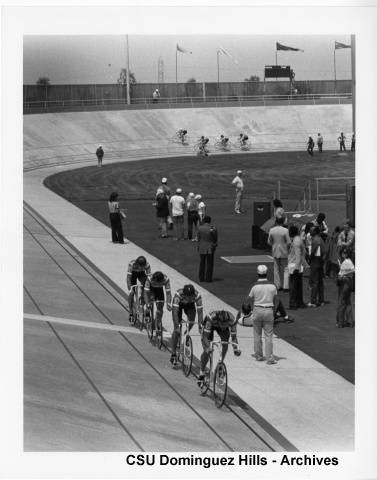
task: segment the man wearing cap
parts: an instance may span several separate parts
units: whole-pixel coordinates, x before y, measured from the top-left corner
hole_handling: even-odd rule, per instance
[[[238,170],[236,175],[232,181],[232,185],[235,186],[236,193],[235,202],[235,211],[236,215],[241,213],[242,199],[244,187],[244,183],[242,177],[243,172],[240,170]]]
[[[217,246],[218,236],[216,227],[211,225],[211,217],[206,215],[203,220],[203,224],[198,227],[198,251],[200,255],[199,278],[200,282],[206,281],[207,282],[212,282],[214,260],[214,256],[215,250]]]
[[[175,227],[175,232],[176,236],[174,240],[184,240],[184,215],[186,203],[182,195],[182,191],[181,187],[176,189],[176,194],[172,196],[170,200],[172,216],[173,223]]]
[[[267,267],[264,265],[258,265],[257,269],[258,281],[253,285],[249,294],[248,301],[253,312],[252,318],[253,322],[254,338],[254,356],[257,361],[261,361],[267,358],[267,364],[273,364],[277,363],[273,355],[273,336],[274,314],[278,304],[277,290],[275,285],[267,280]],[[264,331],[265,341],[265,357],[263,356],[262,337],[262,330]]]

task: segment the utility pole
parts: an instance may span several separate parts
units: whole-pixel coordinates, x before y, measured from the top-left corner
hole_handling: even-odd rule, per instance
[[[351,35],[351,64],[352,86],[352,125],[353,131],[355,134],[356,126],[355,122],[356,114],[356,95],[355,80],[356,82],[355,73],[355,53],[356,55],[355,48],[356,48],[355,41],[355,34]]]
[[[126,58],[127,62],[126,73],[126,79],[127,99],[127,103],[129,106],[131,102],[130,99],[130,83],[129,56],[129,48],[128,35],[126,35]]]

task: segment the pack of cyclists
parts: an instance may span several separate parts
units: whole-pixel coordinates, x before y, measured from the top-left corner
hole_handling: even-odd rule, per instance
[[[240,133],[236,140],[237,141],[233,144],[228,136],[221,134],[220,137],[215,140],[214,144],[215,148],[222,150],[229,150],[233,147],[238,148],[245,150],[250,148],[250,143],[248,135],[244,133]],[[203,135],[197,139],[194,145],[195,150],[198,155],[208,156],[209,152],[209,143],[210,141],[208,137]],[[187,138],[188,130],[181,128],[174,134],[173,140],[183,144],[187,144]]]
[[[238,347],[237,333],[236,329],[238,318],[233,316],[231,312],[221,310],[211,312],[204,317],[202,297],[192,284],[187,284],[177,290],[172,299],[170,281],[167,275],[160,271],[151,273],[151,267],[144,256],[140,256],[136,259],[131,261],[128,266],[126,283],[129,291],[129,320],[133,324],[132,309],[134,298],[134,288],[139,282],[142,292],[142,300],[146,315],[150,313],[153,303],[155,307],[155,314],[153,319],[155,323],[154,330],[159,324],[162,329],[162,318],[165,303],[168,311],[172,313],[173,331],[171,341],[171,353],[170,362],[174,368],[177,364],[177,347],[179,339],[181,324],[183,320],[183,313],[187,316],[187,329],[191,330],[197,318],[203,349],[200,360],[200,372],[198,383],[199,387],[209,358],[209,347],[216,331],[222,342],[228,342],[231,336],[234,353],[237,357],[242,353]],[[228,348],[228,344],[224,343],[222,350],[222,358],[225,358]]]

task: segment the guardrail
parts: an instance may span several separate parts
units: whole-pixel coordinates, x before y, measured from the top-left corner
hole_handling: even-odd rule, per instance
[[[125,98],[120,98],[110,99],[106,98],[84,99],[76,100],[64,99],[29,101],[23,102],[24,110],[41,109],[79,107],[96,107],[116,105],[121,105],[125,108],[132,108],[132,106],[137,106],[147,108],[153,107],[158,108],[162,106],[171,107],[181,104],[192,107],[196,107],[200,104],[210,104],[214,106],[226,104],[236,104],[240,106],[258,103],[261,105],[268,105],[272,102],[282,102],[288,104],[294,104],[301,101],[310,102],[314,104],[329,102],[334,103],[342,103],[346,100],[352,99],[352,93],[345,93],[341,94],[308,94],[286,95],[265,95],[243,96],[223,96],[189,97],[160,97],[159,99],[147,98],[132,98],[129,106]]]

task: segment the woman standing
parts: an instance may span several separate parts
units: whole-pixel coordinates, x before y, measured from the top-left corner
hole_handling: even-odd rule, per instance
[[[118,192],[112,192],[109,199],[108,203],[110,219],[112,234],[112,242],[117,243],[124,244],[124,240],[122,224],[121,219],[122,221],[122,215],[119,204],[118,199]]]

